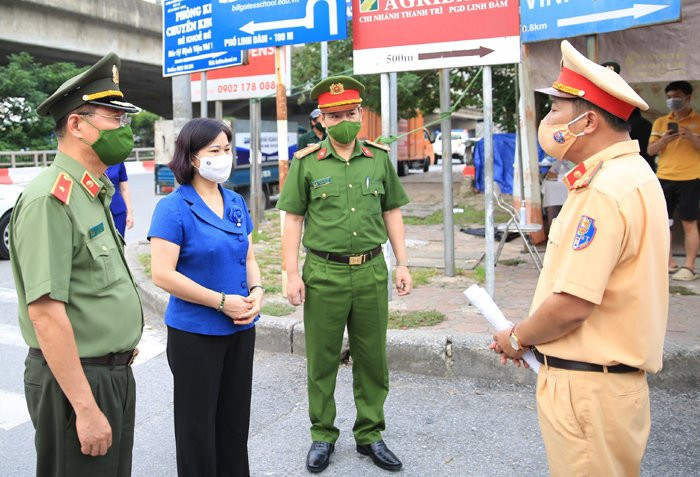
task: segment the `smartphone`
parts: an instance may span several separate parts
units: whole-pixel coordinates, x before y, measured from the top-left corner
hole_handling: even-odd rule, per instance
[[[678,123],[674,122],[669,122],[668,125],[668,130],[675,134],[679,133],[678,132]]]

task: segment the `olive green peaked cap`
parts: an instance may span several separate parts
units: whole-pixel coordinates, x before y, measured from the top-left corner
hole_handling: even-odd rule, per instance
[[[115,53],[110,52],[87,70],[66,81],[50,96],[38,106],[37,113],[41,116],[52,116],[55,121],[59,121],[63,117],[83,104],[93,104],[121,110],[131,113],[137,113],[141,109],[124,100],[124,95],[119,88],[121,60]]]

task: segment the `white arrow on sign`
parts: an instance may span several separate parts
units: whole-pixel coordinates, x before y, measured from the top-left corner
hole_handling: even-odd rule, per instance
[[[560,19],[556,22],[558,27],[563,27],[614,19],[629,17],[640,18],[668,7],[671,5],[645,4],[633,4],[632,7],[623,9],[585,15]]]
[[[337,18],[337,9],[336,0],[308,0],[306,7],[306,13],[305,17],[296,19],[288,19],[275,21],[256,23],[251,21],[239,29],[251,36],[260,31],[266,31],[303,27],[310,29],[314,29],[314,7],[317,2],[322,1],[327,3],[329,11],[329,29],[331,35],[336,35],[338,23]]]
[[[228,53],[224,51],[225,52],[216,52],[199,55],[191,57],[184,58],[178,59],[173,62],[176,64],[185,62],[189,62],[201,59],[210,58],[216,58],[226,54]]]

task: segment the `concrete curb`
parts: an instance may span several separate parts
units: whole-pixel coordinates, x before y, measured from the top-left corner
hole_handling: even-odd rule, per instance
[[[387,353],[389,370],[427,375],[449,377],[453,376],[494,380],[520,384],[536,382],[536,375],[530,371],[516,368],[511,365],[503,366],[487,347],[490,342],[490,334],[455,333],[447,330],[414,329],[410,330],[389,330],[387,336]],[[664,369],[659,373],[648,377],[650,386],[661,388],[691,388],[700,387],[700,344],[681,345],[667,343],[664,353]],[[267,351],[305,355],[305,337],[303,321],[297,318],[266,316],[261,317],[256,326],[256,348]],[[129,245],[126,252],[127,260],[132,271],[144,307],[160,316],[164,314],[170,296],[155,286],[144,272],[137,255],[137,246]],[[345,356],[348,350],[348,342],[346,333],[341,354]]]

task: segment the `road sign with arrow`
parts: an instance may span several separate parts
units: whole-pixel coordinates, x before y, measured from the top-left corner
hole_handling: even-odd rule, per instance
[[[521,18],[521,38],[524,43],[623,30],[635,27],[676,21],[680,20],[681,10],[681,0],[572,0],[557,2],[549,0],[520,0]]]
[[[214,21],[212,15],[212,0],[163,0],[163,76],[172,76],[244,64],[244,58],[243,49],[217,43],[213,38],[212,31],[214,27]]]
[[[353,0],[353,61],[355,74],[364,74],[514,63],[520,62],[519,25],[518,2],[503,0],[469,2],[426,1],[414,0]]]
[[[216,20],[216,26],[214,32],[214,42],[237,48],[247,49],[345,39],[347,35],[346,20],[346,0],[212,0],[213,13]]]

